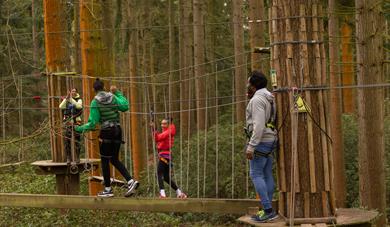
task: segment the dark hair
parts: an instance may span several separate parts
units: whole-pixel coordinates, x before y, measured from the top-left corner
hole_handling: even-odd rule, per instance
[[[265,76],[262,72],[256,71],[252,71],[249,76],[250,76],[249,80],[249,84],[256,88],[256,90],[258,90],[266,87],[267,85],[267,80]]]
[[[173,121],[173,118],[171,117],[167,117],[162,120],[166,120],[170,125]]]
[[[104,89],[104,85],[103,81],[102,81],[98,78],[97,78],[94,83],[93,85],[94,89],[97,93],[97,91],[102,91]]]

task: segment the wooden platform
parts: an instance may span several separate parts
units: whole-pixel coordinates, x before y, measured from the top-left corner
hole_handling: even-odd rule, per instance
[[[126,198],[121,195],[115,194],[116,197],[108,198],[104,198],[88,196],[43,195],[37,194],[0,193],[0,206],[7,207],[24,207],[47,208],[78,209],[121,210],[151,212],[187,212],[210,213],[235,214],[245,214],[249,206],[254,206],[258,205],[258,201],[249,199],[198,199],[192,198],[184,199],[168,198],[164,199],[154,198]]]
[[[343,208],[336,211],[336,226],[356,226],[364,224],[369,224],[375,220],[379,213],[376,211],[370,211],[359,209],[347,209]],[[239,218],[238,221],[242,223],[248,224],[254,226],[266,227],[289,226],[284,218],[279,217],[279,218],[268,223],[260,223],[256,222],[251,219],[251,215],[246,215]],[[330,226],[334,226],[333,224],[329,225],[322,223],[315,224],[307,224],[295,225],[296,226],[307,227],[316,226],[314,227]]]
[[[69,173],[69,169],[71,165],[65,162],[54,162],[51,160],[43,160],[39,161],[36,161],[30,164],[39,168],[36,172],[41,175],[56,174],[64,174]],[[88,168],[96,168],[98,164],[99,162],[100,164],[100,159],[87,159],[89,160],[84,159],[80,159],[80,163],[75,164],[77,167],[79,172],[84,172],[82,171],[88,170]],[[92,165],[90,166],[86,169],[86,164],[88,165]]]

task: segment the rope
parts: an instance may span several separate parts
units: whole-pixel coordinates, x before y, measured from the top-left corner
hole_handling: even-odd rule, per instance
[[[219,175],[218,171],[219,167],[219,151],[219,120],[218,103],[216,103],[216,143],[216,156],[215,163],[216,179],[215,183],[216,183],[215,191],[216,193],[216,198],[220,197],[219,196]],[[218,95],[218,66],[219,65],[215,64],[215,76],[216,92],[215,90],[216,98]]]

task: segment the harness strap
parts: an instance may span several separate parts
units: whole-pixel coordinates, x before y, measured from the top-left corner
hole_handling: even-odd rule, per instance
[[[169,165],[169,163],[167,159],[161,157],[158,159],[162,161],[166,164]]]
[[[99,138],[99,142],[104,143],[113,143],[124,144],[125,142],[121,140],[113,139],[105,139]]]

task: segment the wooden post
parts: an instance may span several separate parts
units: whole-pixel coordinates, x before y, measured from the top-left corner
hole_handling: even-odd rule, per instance
[[[378,220],[377,226],[386,226],[386,197],[385,174],[385,156],[384,133],[384,88],[364,88],[357,91],[358,97],[358,122],[359,130],[358,134],[359,164],[359,190],[361,206],[371,209],[376,209],[383,214]],[[383,65],[384,59],[383,33],[385,29],[384,17],[381,5],[368,0],[355,0],[356,14],[356,32],[357,40],[356,44],[357,56],[357,79],[358,85],[379,84],[384,83]]]
[[[108,43],[112,39],[107,36],[111,34],[109,25],[103,23],[103,4],[101,0],[80,0],[80,28],[82,67],[82,73],[83,77],[82,82],[83,88],[84,102],[88,106],[94,97],[93,83],[95,77],[99,77],[103,79],[108,76],[113,76],[114,72],[112,54],[110,48],[113,43]],[[88,152],[89,158],[100,158],[97,136],[97,132],[90,132],[85,134],[85,140],[86,152]],[[89,191],[90,195],[96,195],[101,188],[101,184],[93,182],[89,182]],[[84,113],[84,120],[86,121],[89,116],[90,108],[85,108]],[[99,168],[91,172],[92,176],[100,175],[100,170]],[[104,81],[106,88],[110,86],[108,81]],[[101,29],[103,26],[104,30]]]
[[[265,29],[265,19],[266,19],[264,7],[264,1],[250,0],[249,3],[249,20],[250,20],[249,24],[250,28],[249,33],[251,52],[251,70],[259,70],[263,72],[267,75],[269,74],[269,65],[268,61],[261,61],[261,57],[262,57],[261,53],[255,53],[254,50],[255,47],[265,47],[265,37],[264,33]]]
[[[330,110],[331,134],[333,142],[332,147],[334,166],[334,187],[336,198],[336,207],[345,207],[346,195],[346,181],[345,174],[344,151],[342,132],[341,111],[341,89],[331,89],[330,94]],[[339,36],[338,27],[339,24],[335,12],[337,8],[335,0],[329,0],[329,19],[328,23],[329,41],[329,75],[331,87],[340,86],[341,84],[341,80],[340,67],[336,64],[339,60],[339,40],[337,37]]]
[[[328,218],[334,215],[332,196],[332,185],[330,181],[332,170],[332,157],[329,147],[330,142],[325,133],[329,127],[326,112],[326,95],[324,91],[318,90],[314,91],[302,90],[297,92],[295,97],[292,92],[281,92],[277,94],[278,109],[280,122],[285,122],[279,134],[281,148],[279,161],[279,184],[280,188],[279,203],[279,211],[290,220],[294,218],[306,218],[316,222],[316,218]],[[273,0],[270,15],[270,31],[272,54],[271,58],[272,68],[276,70],[278,88],[288,88],[306,86],[326,86],[326,62],[324,62],[325,50],[320,7],[318,0],[303,4],[298,0]],[[304,100],[306,110],[299,113],[290,113],[298,96]],[[294,147],[294,155],[292,155],[292,147]]]

